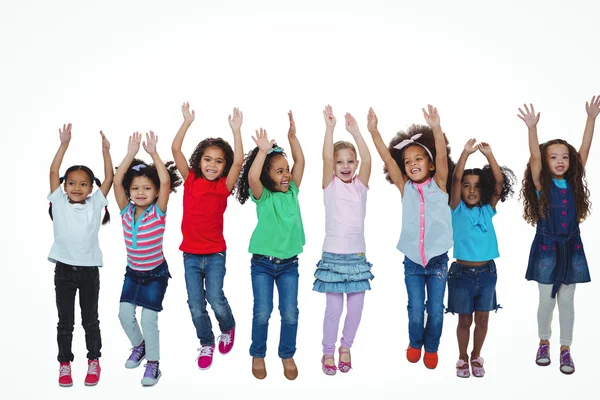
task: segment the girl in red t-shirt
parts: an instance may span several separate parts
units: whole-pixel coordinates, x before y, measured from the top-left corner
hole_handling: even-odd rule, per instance
[[[184,180],[184,191],[182,229],[183,241],[180,248],[183,252],[188,303],[193,321],[201,347],[197,361],[199,369],[208,369],[212,364],[215,341],[211,322],[206,307],[206,300],[210,304],[218,321],[221,334],[218,339],[220,353],[226,354],[233,348],[235,333],[235,321],[230,307],[223,290],[224,277],[226,272],[226,245],[223,235],[223,215],[227,206],[227,199],[233,190],[243,164],[244,155],[240,130],[244,115],[235,107],[228,119],[234,138],[234,150],[223,138],[206,138],[197,145],[188,162],[181,150],[185,134],[195,118],[195,112],[189,110],[189,103],[183,103],[182,110],[184,120],[172,143],[172,150],[176,165]]]

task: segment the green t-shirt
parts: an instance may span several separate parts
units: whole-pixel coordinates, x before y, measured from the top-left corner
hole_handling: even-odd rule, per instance
[[[258,222],[250,240],[249,253],[285,259],[298,255],[302,252],[305,238],[298,198],[299,189],[294,182],[290,181],[288,192],[272,192],[263,187],[262,197],[256,201],[250,189],[250,196],[256,207]]]

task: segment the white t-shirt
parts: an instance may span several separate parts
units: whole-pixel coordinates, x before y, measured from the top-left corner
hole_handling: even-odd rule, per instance
[[[85,204],[71,204],[67,195],[60,186],[53,192],[47,196],[52,205],[54,240],[48,259],[52,262],[60,262],[75,266],[102,266],[102,253],[99,246],[98,233],[101,223],[102,209],[108,205],[108,201],[99,189],[86,199]]]

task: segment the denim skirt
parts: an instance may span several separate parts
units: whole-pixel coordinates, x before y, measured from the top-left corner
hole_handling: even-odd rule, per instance
[[[372,264],[367,261],[364,253],[338,254],[323,252],[314,275],[315,279],[312,290],[323,293],[353,293],[365,291],[371,289],[369,280],[374,278],[371,269]]]
[[[171,276],[169,272],[166,260],[161,264],[150,271],[135,271],[127,265],[120,301],[134,304],[157,312],[162,310],[162,303],[168,284],[168,280]]]

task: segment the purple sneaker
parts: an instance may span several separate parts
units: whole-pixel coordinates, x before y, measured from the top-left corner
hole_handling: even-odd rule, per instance
[[[560,354],[560,371],[565,374],[569,375],[575,372],[575,369],[573,361],[571,357],[570,352],[569,350],[562,350]]]
[[[537,352],[536,359],[536,364],[540,366],[546,366],[550,365],[551,362],[549,352],[549,345],[545,344],[540,344]]]
[[[148,361],[145,367],[145,372],[142,380],[141,381],[142,386],[152,386],[156,384],[160,378],[162,374],[159,368],[159,361]]]
[[[131,348],[132,352],[125,364],[125,367],[129,369],[137,368],[145,357],[145,342],[143,342],[138,346]]]

